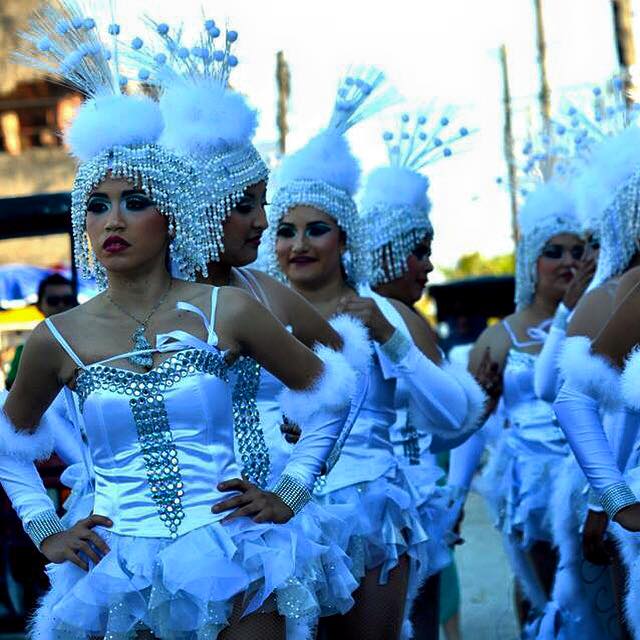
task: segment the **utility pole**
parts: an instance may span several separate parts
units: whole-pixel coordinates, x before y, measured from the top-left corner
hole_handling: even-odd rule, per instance
[[[517,243],[519,236],[517,220],[517,175],[513,147],[511,97],[509,81],[507,49],[504,43],[500,48],[500,60],[502,73],[503,93],[503,111],[504,117],[503,140],[503,148],[508,171],[508,182],[510,198],[512,237],[515,243]]]
[[[280,154],[284,155],[286,151],[286,137],[288,133],[287,112],[290,93],[290,73],[288,64],[286,61],[283,51],[279,51],[277,54],[276,78],[278,90],[277,113],[276,121],[279,133],[278,142],[278,149]]]
[[[540,82],[539,97],[540,108],[543,126],[543,130],[548,133],[549,126],[551,115],[551,93],[548,80],[547,67],[547,53],[542,2],[544,0],[534,0],[534,4],[536,24],[536,34],[537,58]]]
[[[633,20],[632,0],[612,0],[612,5],[617,55],[620,68],[624,83],[625,97],[628,105],[633,104],[633,97],[635,90],[634,75],[634,69],[636,61],[635,45],[634,41],[632,20]]]

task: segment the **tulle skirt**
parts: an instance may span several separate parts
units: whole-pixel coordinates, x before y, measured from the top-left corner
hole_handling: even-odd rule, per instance
[[[39,640],[65,640],[106,636],[111,640],[134,639],[138,630],[150,630],[162,640],[212,640],[226,625],[237,597],[244,598],[246,614],[272,607],[291,620],[313,620],[322,613],[345,612],[353,605],[352,593],[357,587],[348,558],[343,551],[346,542],[342,523],[328,516],[322,508],[313,502],[285,525],[257,524],[246,518],[225,525],[214,523],[196,529],[174,540],[117,535],[104,528],[95,529],[110,546],[110,552],[86,573],[69,562],[47,566],[52,587],[34,617],[30,636]]]
[[[371,569],[379,569],[379,580],[382,585],[387,582],[389,573],[397,565],[401,556],[408,555],[413,569],[421,575],[429,565],[429,537],[417,508],[419,496],[400,468],[396,468],[376,480],[353,485],[320,495],[319,500],[334,515],[342,520],[347,539],[346,551],[352,562],[353,575],[359,580]]]
[[[546,442],[523,441],[510,429],[505,430],[490,455],[489,463],[478,483],[478,488],[487,501],[494,515],[496,528],[504,534],[511,543],[522,549],[527,549],[533,542],[542,541],[553,543],[553,517],[550,498],[559,467],[569,454],[568,446],[547,446]]]

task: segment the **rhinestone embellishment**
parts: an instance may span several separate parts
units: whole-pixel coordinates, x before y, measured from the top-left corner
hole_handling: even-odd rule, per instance
[[[164,392],[182,379],[200,373],[211,374],[228,381],[228,367],[221,353],[193,349],[177,353],[149,373],[139,373],[104,365],[100,365],[81,371],[77,379],[76,391],[79,395],[81,412],[87,399],[94,391],[105,390],[129,396],[129,403],[137,430],[139,443],[143,456],[151,497],[156,505],[160,519],[169,530],[171,538],[176,538],[179,527],[185,516],[182,506],[184,490],[178,455],[166,410]]]
[[[260,417],[256,399],[260,380],[260,365],[253,359],[246,357],[241,357],[234,366],[234,370],[237,374],[237,379],[232,393],[233,409],[234,432],[235,438],[242,463],[242,473],[244,477],[261,488],[266,488],[270,471],[270,459],[268,450],[260,423]]]

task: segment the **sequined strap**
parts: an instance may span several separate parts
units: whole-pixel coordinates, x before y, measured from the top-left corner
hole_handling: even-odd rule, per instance
[[[55,326],[50,318],[46,318],[45,323],[56,340],[78,367],[85,369],[86,367],[84,364]]]

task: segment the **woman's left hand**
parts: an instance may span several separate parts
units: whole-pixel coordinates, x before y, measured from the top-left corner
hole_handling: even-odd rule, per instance
[[[376,302],[370,298],[353,296],[355,297],[345,297],[339,303],[337,309],[337,313],[345,313],[356,317],[362,321],[365,326],[369,329],[371,337],[377,342],[382,344],[388,341],[394,332],[395,328],[386,318],[379,308]]]
[[[234,510],[222,520],[223,525],[241,517],[250,517],[255,523],[266,523],[283,524],[289,521],[294,515],[292,510],[274,493],[265,491],[248,481],[238,478],[219,483],[217,487],[220,492],[236,492],[240,494],[219,502],[210,509],[214,514]]]

